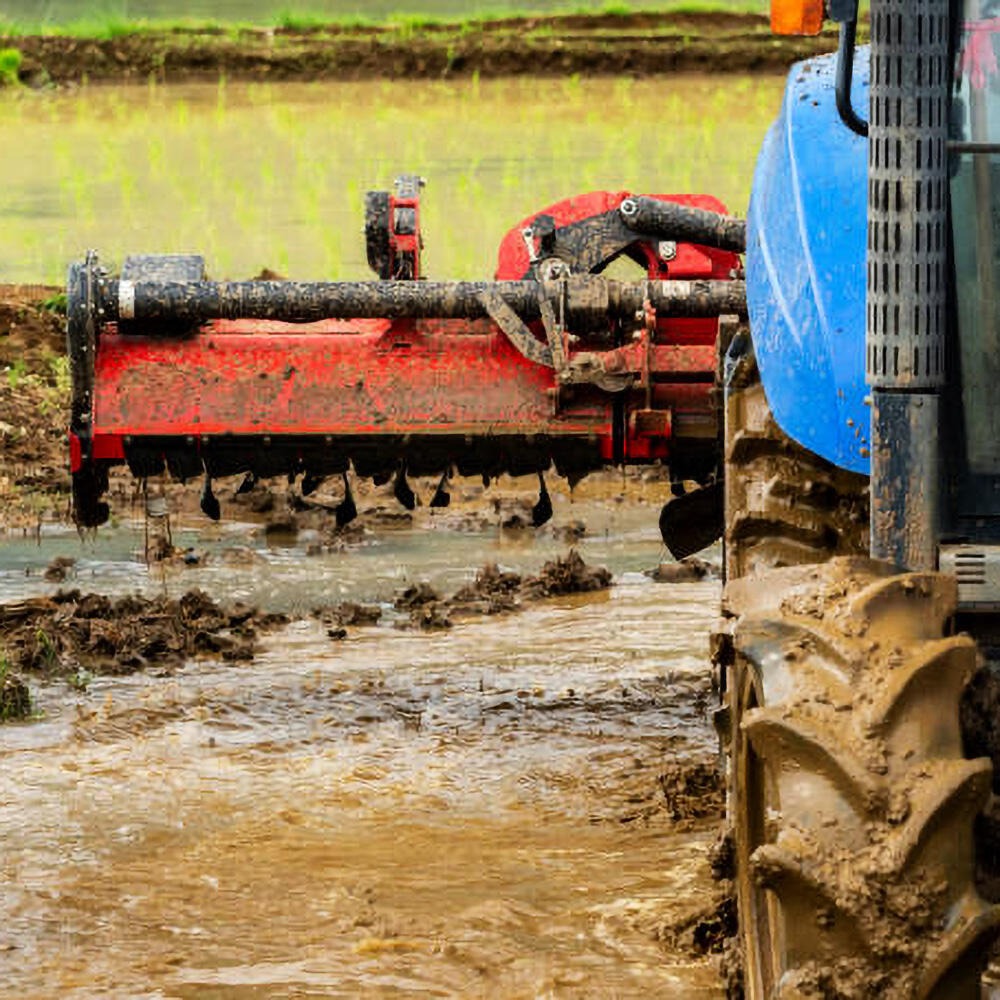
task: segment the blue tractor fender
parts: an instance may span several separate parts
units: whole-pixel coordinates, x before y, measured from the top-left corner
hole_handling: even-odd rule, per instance
[[[860,473],[869,474],[870,408],[866,405],[865,350],[867,140],[846,128],[835,108],[835,54],[795,64],[789,76],[780,116],[768,132],[754,174],[747,228],[746,275],[751,335],[766,397],[779,427],[794,440],[838,466]],[[869,50],[865,46],[856,52],[853,101],[855,108],[868,106]]]

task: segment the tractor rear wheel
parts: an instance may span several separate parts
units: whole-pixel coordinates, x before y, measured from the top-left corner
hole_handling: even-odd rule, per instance
[[[881,997],[894,1000],[975,1000],[988,946],[997,933],[1000,910],[981,899],[974,884],[973,822],[990,793],[991,763],[963,758],[958,700],[976,665],[976,644],[966,636],[943,637],[944,626],[956,608],[956,581],[939,573],[897,573],[886,565],[856,557],[782,570],[729,584],[726,601],[740,612],[732,632],[725,682],[731,719],[729,790],[746,997],[754,1000]]]
[[[727,579],[735,579],[754,572],[781,566],[820,562],[836,555],[867,554],[869,521],[868,477],[843,470],[793,441],[779,428],[768,405],[751,348],[736,363],[727,380],[725,411],[725,546]]]
[[[837,468],[786,437],[770,412],[749,345],[728,362],[725,423],[726,614],[713,641],[729,745],[728,822],[740,923],[739,966],[730,995],[751,999],[884,997],[893,1000],[970,1000],[978,996],[978,978],[998,923],[997,909],[979,897],[974,880],[973,824],[990,793],[990,762],[964,759],[959,707],[963,687],[976,667],[975,644],[967,637],[942,638],[956,602],[955,582],[942,574],[901,574],[868,559],[868,479]]]

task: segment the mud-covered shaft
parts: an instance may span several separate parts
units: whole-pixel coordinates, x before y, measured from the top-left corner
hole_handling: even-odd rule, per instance
[[[692,243],[738,253],[746,252],[746,222],[742,219],[651,197],[640,196],[623,200],[619,210],[625,225],[636,233],[664,240]]]
[[[101,305],[105,319],[137,320],[172,319],[195,323],[216,319],[263,319],[303,323],[323,319],[482,318],[489,315],[485,297],[495,290],[524,321],[538,318],[540,285],[534,281],[467,282],[385,281],[316,283],[276,282],[137,282],[105,280],[101,289]],[[569,317],[605,315],[615,318],[632,318],[647,299],[659,314],[680,317],[702,317],[746,313],[745,285],[740,281],[655,281],[623,283],[583,274],[543,286],[553,300],[563,295]]]

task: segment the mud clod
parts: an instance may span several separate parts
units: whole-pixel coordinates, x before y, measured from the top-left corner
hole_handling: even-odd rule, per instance
[[[338,624],[344,626],[374,625],[379,621],[382,615],[382,609],[376,605],[367,605],[354,602],[342,602],[333,609],[333,614]]]
[[[522,584],[522,576],[513,572],[502,571],[496,564],[487,564],[477,574],[475,581],[459,589],[451,598],[449,602],[452,609],[464,614],[476,614],[491,615],[514,610],[518,607],[517,594]]]
[[[398,594],[394,602],[394,607],[398,610],[412,610],[428,604],[435,603],[440,600],[440,596],[427,582],[420,582],[408,587]]]
[[[56,556],[50,563],[44,573],[45,580],[52,582],[63,582],[66,578],[68,571],[76,564],[76,559],[72,557],[60,556]]]
[[[719,567],[705,560],[695,557],[688,557],[677,562],[667,563],[660,563],[655,569],[646,571],[646,575],[655,582],[662,583],[695,582],[707,579],[715,579],[719,577],[720,573]]]
[[[602,590],[610,586],[612,575],[605,567],[589,567],[576,550],[571,550],[567,556],[546,562],[538,575],[525,578],[514,572],[502,570],[495,564],[488,564],[479,570],[474,581],[462,587],[449,597],[442,597],[426,582],[415,583],[397,595],[393,606],[398,610],[410,612],[409,626],[428,630],[451,627],[453,617],[470,617],[514,612],[520,609],[521,602]]]
[[[658,780],[665,799],[668,813],[675,824],[706,819],[721,819],[725,808],[725,795],[724,782],[717,763],[713,761],[668,762]]]
[[[521,594],[527,598],[532,599],[598,591],[610,587],[612,574],[605,567],[592,567],[587,565],[576,549],[571,549],[567,556],[546,562],[538,576],[528,578],[522,583]]]
[[[22,678],[7,669],[0,671],[0,722],[29,718],[32,711],[32,704],[29,688]]]
[[[251,660],[255,653],[257,632],[270,630],[288,622],[285,615],[263,614],[240,603],[226,609],[198,590],[189,591],[179,600],[132,596],[113,600],[105,596],[74,591],[59,591],[54,597],[24,601],[0,606],[0,621],[5,627],[5,645],[11,664],[20,670],[58,674],[72,674],[82,667],[95,672],[115,674],[128,673],[155,664],[179,667],[186,659],[199,655],[218,656],[225,660]]]

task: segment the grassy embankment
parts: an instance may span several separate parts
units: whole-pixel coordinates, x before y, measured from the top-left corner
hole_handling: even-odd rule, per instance
[[[632,17],[636,15],[767,14],[768,0],[671,0],[653,4],[646,0],[575,6],[541,0],[533,4],[503,3],[485,5],[469,4],[463,17],[434,9],[434,3],[421,2],[419,11],[402,8],[372,16],[352,10],[337,14],[316,9],[283,7],[261,11],[257,16],[232,19],[206,18],[187,16],[155,17],[127,16],[127,5],[85,4],[71,19],[25,18],[0,14],[0,35],[10,38],[39,35],[107,40],[140,33],[181,32],[207,32],[236,33],[270,28],[296,32],[369,28],[408,31],[463,27],[472,30],[482,25],[507,20],[531,20],[573,17]]]
[[[183,20],[127,20],[86,17],[64,23],[25,23],[0,20],[0,47],[20,51],[22,62],[13,74],[30,85],[141,80],[151,77],[174,82],[224,75],[231,79],[284,80],[402,78],[438,78],[452,76],[572,75],[645,76],[685,71],[737,73],[782,70],[794,61],[830,49],[835,43],[832,28],[818,38],[776,38],[770,34],[769,21],[757,0],[667,4],[653,10],[619,4],[598,10],[550,12],[515,8],[474,11],[460,18],[407,13],[376,18],[285,12],[260,23]]]

